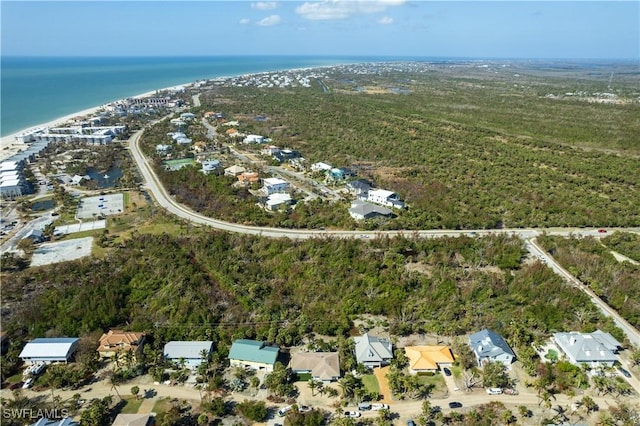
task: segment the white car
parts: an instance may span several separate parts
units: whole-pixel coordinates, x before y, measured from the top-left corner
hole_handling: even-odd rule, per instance
[[[290,405],[286,405],[288,406],[283,407],[278,410],[278,416],[283,417],[285,416],[287,412],[288,412],[294,408]]]
[[[374,411],[378,410],[389,409],[389,405],[380,403],[373,403],[375,404],[371,404],[371,410],[375,410]]]
[[[26,389],[30,388],[30,387],[33,382],[33,378],[31,377],[24,382],[22,389]]]
[[[356,418],[357,418],[361,417],[361,413],[358,411],[345,411],[344,414],[345,417]]]

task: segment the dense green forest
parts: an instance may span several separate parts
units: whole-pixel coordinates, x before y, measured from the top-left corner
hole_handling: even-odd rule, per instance
[[[600,327],[620,335],[594,308],[587,317],[576,313],[591,305],[584,293],[565,284],[543,264],[524,261],[522,242],[517,238],[498,236],[476,239],[466,237],[433,239],[377,239],[366,242],[350,239],[290,241],[212,232],[199,235],[195,229],[192,237],[136,233],[104,258],[93,258],[46,267],[32,268],[7,276],[3,281],[3,302],[12,308],[3,310],[3,329],[19,339],[47,335],[82,335],[116,326],[150,333],[160,342],[175,339],[213,339],[220,342],[223,351],[232,339],[242,337],[257,338],[284,345],[296,344],[309,333],[328,335],[348,335],[357,315],[373,314],[386,316],[391,333],[398,334],[425,332],[453,336],[489,327],[503,333],[519,347],[557,330],[591,330]]]
[[[640,328],[640,301],[638,297],[640,293],[640,266],[627,262],[618,262],[611,253],[612,249],[619,250],[624,254],[628,245],[634,241],[636,245],[629,252],[630,257],[637,256],[638,247],[638,236],[634,234],[627,234],[617,233],[601,242],[594,238],[565,238],[550,236],[539,237],[539,241],[549,253],[569,271],[581,281],[587,285],[607,303],[636,328]],[[613,247],[607,247],[610,242]]]
[[[503,71],[494,76],[480,75],[462,68],[456,73],[435,68],[427,74],[393,73],[363,76],[336,74],[322,82],[332,89],[326,94],[319,87],[278,89],[243,87],[219,87],[203,94],[201,111],[211,110],[222,111],[228,119],[241,119],[241,131],[269,136],[275,144],[300,150],[309,164],[322,160],[338,167],[349,166],[381,187],[396,191],[408,202],[409,208],[400,217],[381,226],[394,229],[580,226],[627,226],[640,224],[638,157],[640,153],[640,104],[602,104],[573,99],[549,99],[545,94],[587,89],[605,91],[605,84],[578,78],[548,77],[544,80],[521,73],[517,78]],[[405,94],[391,93],[387,88],[401,86]],[[258,114],[268,116],[268,121],[258,122],[251,118]],[[360,88],[375,87],[377,91],[355,90]]]

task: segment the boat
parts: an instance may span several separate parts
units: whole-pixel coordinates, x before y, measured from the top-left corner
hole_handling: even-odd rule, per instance
[[[108,179],[109,177],[110,176],[106,174],[102,177],[105,179]]]

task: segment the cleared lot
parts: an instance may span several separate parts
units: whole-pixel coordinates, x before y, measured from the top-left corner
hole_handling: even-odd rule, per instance
[[[78,259],[90,255],[93,241],[93,236],[83,238],[51,243],[47,243],[43,244],[35,250],[32,257],[31,266],[40,266],[45,265]]]

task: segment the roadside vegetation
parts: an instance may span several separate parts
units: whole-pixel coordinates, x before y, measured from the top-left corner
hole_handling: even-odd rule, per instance
[[[637,296],[640,292],[640,266],[625,261],[620,263],[610,251],[615,249],[629,253],[631,257],[636,255],[637,246],[632,246],[634,241],[638,241],[637,235],[616,233],[601,242],[594,238],[563,238],[551,236],[538,237],[538,240],[551,255],[570,272],[591,289],[604,301],[617,311],[624,318],[636,328],[640,328],[640,304]],[[584,306],[585,311],[580,317],[593,315],[589,310],[592,305]]]

